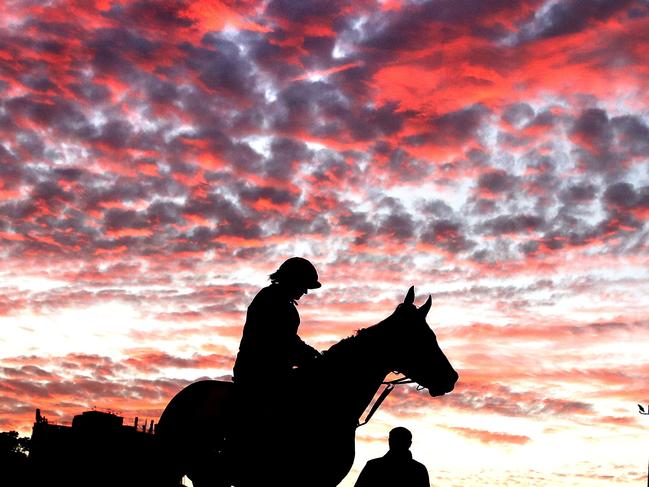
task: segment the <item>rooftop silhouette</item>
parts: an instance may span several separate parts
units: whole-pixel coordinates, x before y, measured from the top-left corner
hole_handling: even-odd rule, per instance
[[[123,418],[113,413],[91,410],[74,416],[71,426],[52,424],[36,409],[36,421],[33,426],[26,476],[24,485],[36,487],[50,486],[137,487],[155,487],[151,471],[156,462],[154,427],[153,420],[139,425],[136,417],[133,425],[123,425]]]

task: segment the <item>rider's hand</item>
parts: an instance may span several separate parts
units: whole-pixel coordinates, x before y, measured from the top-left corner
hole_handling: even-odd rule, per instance
[[[311,359],[315,359],[321,357],[322,355],[322,353],[316,349],[312,347],[311,346],[309,351],[311,352],[310,357]]]

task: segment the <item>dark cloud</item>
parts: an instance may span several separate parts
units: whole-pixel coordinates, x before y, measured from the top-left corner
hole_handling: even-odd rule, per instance
[[[330,235],[333,230],[326,217],[320,215],[302,218],[300,217],[288,217],[283,219],[279,233],[281,235],[291,235],[295,236],[302,235],[313,235],[313,234],[325,236]]]
[[[265,200],[276,205],[295,205],[299,194],[294,193],[284,190],[271,187],[247,187],[242,189],[239,193],[242,201],[247,203],[254,202],[258,202],[261,200]]]
[[[649,128],[638,116],[628,115],[624,116],[616,117],[611,120],[612,125],[617,138],[617,144],[621,152],[630,156],[649,156]]]
[[[46,101],[37,101],[31,97],[26,96],[13,98],[7,101],[5,105],[14,120],[30,120],[37,123],[43,127],[47,127],[57,131],[62,135],[66,135],[83,138],[92,136],[94,132],[86,117],[79,107],[73,102],[56,97],[51,98]]]
[[[505,107],[503,111],[502,119],[516,127],[522,127],[536,115],[533,109],[528,103],[515,103]]]
[[[455,254],[469,250],[476,244],[465,236],[465,230],[462,224],[457,221],[446,219],[437,219],[425,223],[423,227],[419,238],[422,243],[433,245]]]
[[[216,33],[209,33],[204,37],[201,48],[186,43],[180,47],[186,53],[185,62],[188,68],[196,72],[199,79],[208,90],[222,96],[233,96],[245,99],[252,96],[256,88],[254,79],[252,75],[252,66],[237,44]]]
[[[486,4],[469,0],[443,0],[432,2],[408,2],[400,10],[389,10],[372,15],[364,25],[362,35],[356,40],[362,48],[381,52],[383,60],[397,56],[402,50],[411,51],[421,49],[431,38],[439,42],[448,42],[465,33],[469,28],[473,28],[473,35],[491,37],[496,36],[503,30],[497,26],[479,28],[480,22],[487,15],[493,15],[514,8],[514,4],[505,0],[497,0]]]
[[[137,69],[134,62],[144,62],[154,58],[157,51],[161,46],[160,42],[151,40],[139,34],[134,30],[123,27],[101,28],[93,31],[91,40],[86,45],[93,55],[92,66],[101,73],[114,73],[126,81]]]
[[[494,170],[481,174],[478,180],[478,189],[482,191],[483,190],[493,194],[503,193],[513,189],[517,181],[515,177],[503,170]]]
[[[125,4],[113,4],[109,10],[101,14],[106,17],[114,20],[120,24],[125,24],[133,27],[161,29],[168,33],[170,29],[191,27],[194,23],[185,13],[188,8],[189,3],[183,0],[141,0]]]
[[[484,233],[492,235],[504,235],[511,234],[528,233],[541,230],[544,225],[544,221],[542,217],[535,215],[522,214],[518,215],[501,215],[482,223],[479,227]]]
[[[531,129],[548,129],[553,127],[561,123],[563,117],[560,116],[553,113],[549,110],[540,110],[534,117],[525,127]]]
[[[522,26],[518,34],[519,41],[530,41],[572,34],[583,31],[593,22],[602,22],[629,6],[635,0],[623,0],[612,2],[605,0],[567,0],[552,4],[547,11],[539,10],[529,22]]]
[[[561,201],[567,205],[577,205],[587,203],[593,200],[597,194],[597,187],[590,183],[583,182],[583,183],[572,184],[564,188],[560,195]]]
[[[289,179],[294,175],[297,165],[302,162],[311,157],[311,152],[307,147],[305,143],[296,139],[282,137],[278,137],[273,139],[270,145],[271,154],[269,159],[264,162],[264,174],[268,177],[284,181]]]
[[[601,151],[607,148],[612,140],[613,134],[609,122],[608,116],[605,110],[594,108],[583,111],[573,126],[573,134],[577,136],[581,139],[590,147],[594,150]]]
[[[420,202],[419,207],[420,211],[425,215],[429,214],[433,216],[440,217],[447,217],[452,215],[453,211],[451,207],[443,201],[438,199],[433,199]]]
[[[266,7],[266,13],[271,16],[278,17],[294,22],[299,23],[306,22],[310,20],[326,21],[342,14],[343,2],[331,0],[306,0],[298,2],[294,2],[290,0],[271,0]]]
[[[627,115],[610,118],[605,110],[592,108],[583,111],[573,124],[571,134],[577,145],[577,155],[582,166],[586,169],[607,174],[610,177],[623,171],[625,165],[632,163],[634,158],[646,156],[649,152],[649,128],[642,120],[635,116]]]
[[[147,228],[148,222],[143,213],[132,210],[108,209],[104,215],[104,223],[107,230],[134,229],[138,229]]]
[[[625,182],[620,182],[608,186],[603,195],[603,199],[606,206],[618,210],[645,209],[649,209],[649,186],[640,187],[637,191],[633,184]]]
[[[134,133],[134,128],[128,121],[120,119],[113,119],[102,125],[98,133],[93,136],[93,140],[100,143],[116,149],[131,147]]]
[[[98,104],[108,102],[110,98],[110,90],[104,85],[88,81],[78,83],[72,83],[67,86],[77,96],[90,102]]]
[[[402,127],[405,115],[397,110],[396,104],[388,103],[377,106],[353,106],[343,92],[336,86],[328,82],[318,81],[314,82],[304,81],[296,81],[278,93],[276,102],[271,106],[273,122],[276,128],[283,130],[296,130],[306,128],[310,134],[319,137],[342,137],[363,141],[397,133]]]
[[[313,166],[310,175],[314,182],[316,189],[324,185],[337,187],[341,184],[346,184],[353,186],[360,183],[361,169],[355,164],[349,164],[345,159],[344,155],[335,151],[325,149],[321,149],[316,152],[312,162]]]
[[[435,144],[453,146],[466,142],[478,136],[480,128],[491,111],[485,106],[479,104],[431,118],[429,122],[430,131],[417,136],[406,139],[406,142],[418,145],[423,142],[429,141]]]

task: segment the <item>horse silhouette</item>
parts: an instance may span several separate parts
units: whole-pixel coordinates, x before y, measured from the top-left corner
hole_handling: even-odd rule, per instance
[[[238,402],[237,384],[213,380],[198,381],[181,390],[168,404],[159,421],[156,432],[160,448],[157,486],[177,486],[182,476],[187,475],[196,487],[250,486],[269,485],[335,487],[351,469],[355,453],[355,432],[363,413],[389,373],[394,371],[400,373],[428,390],[431,396],[440,396],[453,390],[458,375],[438,345],[435,334],[425,321],[431,305],[431,297],[418,309],[414,304],[414,287],[410,287],[404,300],[389,317],[379,323],[364,329],[334,345],[317,360],[300,372],[303,378],[288,401],[284,402],[279,414],[270,418],[266,429],[260,421],[252,421],[255,429],[248,429],[246,441],[236,441],[237,434],[255,413],[255,406],[262,412],[265,406],[282,400],[275,397],[261,397],[253,407]]]

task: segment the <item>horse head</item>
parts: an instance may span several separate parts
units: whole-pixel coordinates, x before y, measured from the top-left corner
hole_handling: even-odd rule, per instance
[[[425,303],[419,308],[414,303],[414,287],[410,287],[403,302],[399,304],[395,311],[386,321],[394,331],[390,337],[390,341],[387,345],[391,348],[391,367],[417,383],[421,386],[428,389],[431,396],[440,396],[452,391],[459,377],[447,358],[440,348],[435,334],[426,321],[426,316],[431,307],[432,299],[430,295]]]

